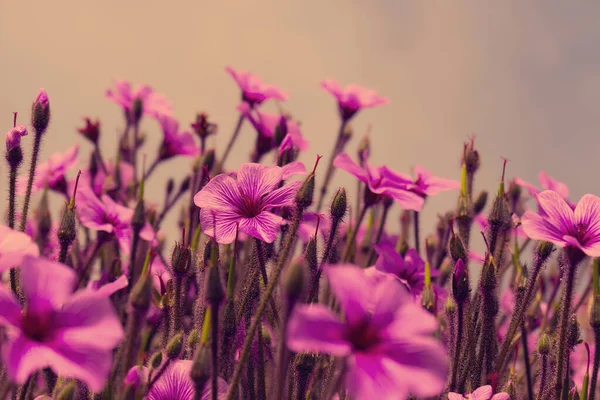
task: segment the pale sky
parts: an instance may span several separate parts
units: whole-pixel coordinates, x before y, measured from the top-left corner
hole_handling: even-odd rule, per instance
[[[337,130],[338,121],[334,102],[318,85],[324,77],[371,87],[392,100],[388,106],[361,112],[354,121],[355,137],[349,147],[352,156],[362,133],[372,124],[372,162],[409,173],[411,165],[421,164],[439,176],[458,179],[461,143],[474,133],[484,163],[475,188],[497,190],[502,156],[509,158],[508,176],[517,174],[535,183],[541,169],[570,184],[573,201],[586,192],[600,194],[600,180],[596,177],[600,94],[600,23],[600,3],[542,2],[398,1],[166,1],[38,2],[0,0],[0,126],[5,132],[12,127],[12,111],[20,111],[19,123],[28,123],[30,104],[40,87],[47,89],[54,117],[43,150],[43,159],[80,140],[75,131],[85,115],[102,119],[102,146],[106,155],[114,153],[114,141],[123,125],[121,111],[103,95],[114,79],[121,78],[150,85],[169,98],[182,125],[188,126],[198,111],[207,111],[219,125],[220,133],[215,143],[220,155],[235,123],[239,91],[224,69],[226,65],[248,70],[289,92],[290,99],[282,106],[302,122],[303,133],[312,143],[303,159],[311,165],[316,153],[328,155]],[[230,169],[245,161],[255,135],[247,124],[230,160]],[[434,223],[435,213],[454,206],[455,194],[433,199],[424,212],[425,223]],[[154,181],[159,182],[170,174],[183,177],[187,167],[183,160],[161,166]],[[151,137],[146,151],[152,160],[161,135],[156,123],[147,120],[142,129]],[[335,183],[348,186],[354,194],[354,181],[341,170]],[[163,188],[154,186],[149,194],[161,202]],[[92,148],[82,141],[82,157]],[[7,185],[3,178],[0,188],[5,193]]]

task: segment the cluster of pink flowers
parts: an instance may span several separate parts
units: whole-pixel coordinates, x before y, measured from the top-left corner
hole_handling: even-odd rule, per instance
[[[543,191],[517,176],[505,186],[505,167],[496,197],[489,203],[487,191],[474,192],[474,183],[481,161],[473,139],[463,145],[459,180],[438,177],[418,164],[410,175],[373,162],[367,136],[361,141],[355,162],[349,150],[346,128],[362,109],[388,104],[390,100],[356,84],[343,88],[333,79],[320,84],[336,100],[340,124],[332,155],[323,168],[318,154],[311,170],[298,160],[299,155],[322,150],[310,146],[293,116],[264,112],[262,103],[287,100],[289,94],[247,72],[226,67],[241,93],[237,126],[222,154],[207,146],[206,138],[218,130],[207,114],[199,112],[187,131],[174,117],[171,102],[148,86],[119,81],[105,95],[123,110],[123,133],[109,141],[119,144],[115,161],[103,158],[100,121],[87,118],[79,132],[93,148],[85,168],[74,173],[79,164],[79,143],[38,163],[43,137],[49,136],[50,98],[42,88],[31,107],[31,128],[16,123],[6,133],[6,159],[9,170],[9,198],[5,225],[0,225],[0,398],[71,399],[225,400],[244,399],[409,399],[490,400],[595,398],[600,367],[600,267],[600,198],[588,193],[576,203],[569,202],[569,187],[541,171],[539,178]],[[166,181],[162,202],[148,196],[147,181],[164,162],[176,157],[189,158],[191,168]],[[144,144],[138,133],[141,119],[152,118],[163,142],[146,170],[137,161]],[[250,162],[233,167],[226,161],[246,120],[256,133],[255,145],[249,153]],[[419,225],[426,200],[443,192],[454,193],[458,200],[439,212],[439,222],[431,230]],[[356,199],[341,188],[326,197],[337,168],[356,177]],[[165,216],[180,207],[178,241],[167,240]],[[29,174],[21,170],[28,139],[33,142]],[[59,217],[51,211],[55,196],[67,201]],[[399,224],[395,227],[389,210],[400,210]],[[37,193],[40,199],[31,213],[29,207]]]

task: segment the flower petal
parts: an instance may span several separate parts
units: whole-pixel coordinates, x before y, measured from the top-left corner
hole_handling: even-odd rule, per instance
[[[20,271],[21,283],[24,296],[28,301],[35,299],[48,301],[58,311],[71,295],[75,286],[76,280],[76,275],[74,271],[63,264],[42,258],[38,258],[30,256],[25,256]]]
[[[421,196],[413,192],[400,189],[387,189],[382,193],[396,201],[403,209],[407,210],[411,210],[419,212],[422,208],[424,204],[424,198]]]
[[[265,195],[271,192],[278,186],[282,179],[282,169],[277,166],[266,166],[254,163],[246,163],[241,166],[237,175],[237,184],[241,195],[247,197],[251,201],[258,201]]]
[[[237,225],[241,219],[240,215],[230,210],[217,210],[202,208],[200,211],[200,221],[203,233],[214,238],[219,244],[230,244],[235,240]]]
[[[351,353],[351,344],[344,338],[345,330],[345,325],[339,321],[332,311],[323,305],[319,304],[314,304],[309,306],[305,305],[299,306],[295,308],[289,322],[287,336],[287,345],[292,351],[299,352],[319,352],[339,356],[345,356]]]
[[[345,380],[346,387],[353,398],[360,399],[369,399],[388,400],[407,399],[409,394],[408,381],[414,377],[399,374],[394,362],[377,354],[373,355],[369,353],[358,353],[347,361],[347,372]]]
[[[349,173],[353,175],[365,184],[368,180],[366,171],[353,161],[348,154],[344,152],[340,154],[334,159],[333,164],[336,167],[340,168]]]
[[[365,274],[364,270],[352,264],[338,264],[325,266],[324,271],[330,285],[344,312],[349,325],[354,325],[364,321],[367,316],[372,310],[373,301],[372,297],[374,286],[374,280],[378,281],[381,277],[375,277],[371,278]]]
[[[206,186],[194,196],[194,202],[198,207],[215,210],[229,211],[235,208],[242,208],[241,197],[238,187],[234,179],[225,174],[220,174],[210,180]]]
[[[573,227],[575,220],[573,211],[562,197],[556,192],[547,190],[539,194],[537,198],[540,206],[547,216],[546,221],[555,227],[556,227],[559,232],[568,233]]]
[[[549,175],[545,171],[541,171],[538,176],[538,178],[542,187],[547,190],[552,190],[559,194],[562,198],[566,199],[569,195],[569,189],[566,184],[555,179]]]
[[[281,223],[283,222],[283,218],[268,211],[264,211],[253,218],[244,218],[240,219],[239,226],[240,231],[245,233],[253,237],[261,240],[267,243],[272,243],[280,232]]]
[[[493,391],[491,385],[486,385],[478,388],[474,391],[471,394],[471,396],[472,400],[488,400],[492,395]]]
[[[539,215],[528,210],[521,219],[522,226],[524,231],[528,237],[534,240],[543,240],[551,242],[561,247],[565,246],[562,232],[557,229],[554,225],[547,223],[545,219]]]
[[[21,309],[17,300],[9,289],[5,285],[0,285],[0,325],[11,325],[14,327],[20,325]]]
[[[262,203],[265,208],[273,208],[278,207],[289,206],[293,204],[296,195],[298,191],[302,184],[303,183],[299,181],[295,181],[285,185],[280,188],[275,190],[263,197]]]
[[[29,235],[9,228],[9,227],[0,225],[0,273],[8,269],[16,267],[20,265],[25,255],[35,256],[39,256],[39,248],[36,243],[34,243]]]

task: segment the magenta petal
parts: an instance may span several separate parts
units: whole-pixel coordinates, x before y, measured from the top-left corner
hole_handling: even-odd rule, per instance
[[[552,190],[559,194],[561,197],[566,199],[569,195],[569,189],[567,185],[553,178],[544,171],[541,171],[538,176],[538,178],[542,187],[547,190]]]
[[[411,210],[419,212],[422,208],[424,204],[424,198],[415,193],[409,191],[398,189],[388,189],[383,193],[396,201],[403,209],[407,210]]]
[[[337,319],[331,310],[324,306],[319,304],[315,304],[310,306],[302,305],[295,308],[289,322],[287,336],[287,345],[292,351],[299,352],[307,351],[324,353],[339,356],[345,356],[349,354],[351,350],[351,344],[344,338],[345,330],[345,325]]]
[[[363,269],[351,264],[338,264],[325,266],[324,271],[328,281],[345,314],[347,320],[350,325],[354,325],[360,323],[371,310],[369,309],[372,302],[373,286],[373,282],[368,280]]]
[[[471,393],[471,396],[472,400],[488,400],[492,395],[493,391],[491,386],[489,385],[484,385],[486,386],[481,386]]]
[[[306,172],[306,168],[302,162],[298,161],[294,161],[282,167],[282,180],[286,180],[293,176],[298,175],[304,175]]]
[[[551,242],[561,247],[564,247],[563,233],[554,226],[546,222],[544,218],[528,210],[521,219],[522,226],[524,231],[528,237],[534,240],[543,240]]]
[[[357,353],[354,357],[350,358],[347,362],[347,372],[345,380],[347,390],[351,394],[352,398],[361,399],[394,400],[406,399],[410,393],[407,384],[413,377],[404,375],[398,371],[394,362],[379,355]]]
[[[348,154],[344,152],[338,155],[334,160],[333,165],[346,171],[353,175],[357,178],[364,183],[367,183],[367,174],[363,168],[362,168],[351,159]]]
[[[240,193],[244,196],[248,197],[248,200],[257,201],[264,195],[274,190],[281,181],[282,177],[282,171],[280,167],[276,166],[266,166],[254,163],[246,163],[241,166],[237,175],[237,183]]]
[[[465,400],[465,398],[460,394],[452,392],[449,392],[448,395],[448,400]]]
[[[220,174],[210,180],[210,182],[200,191],[194,196],[194,202],[199,208],[207,207],[216,210],[230,210],[232,206],[241,207],[239,189],[234,179],[225,174]]]
[[[60,263],[41,258],[25,256],[21,268],[21,283],[24,296],[28,300],[35,299],[42,300],[46,300],[52,304],[55,309],[59,309],[71,295],[75,286],[76,280],[76,274],[72,269]]]
[[[17,300],[9,289],[3,285],[0,285],[0,326],[6,325],[10,325],[14,327],[20,325],[21,309]]]
[[[581,198],[576,207],[574,213],[575,225],[577,226],[581,225],[585,226],[587,231],[586,238],[596,238],[600,236],[600,198],[590,194],[586,194]]]
[[[500,393],[498,393],[492,396],[490,400],[510,400],[510,397],[508,393],[502,392]]]
[[[553,191],[545,191],[536,196],[540,206],[547,216],[546,220],[560,231],[563,232],[567,232],[573,227],[575,220],[573,211],[562,197]]]
[[[19,266],[22,262],[24,255],[37,256],[39,255],[39,249],[36,243],[33,242],[30,236],[24,233],[10,229],[9,227],[0,225],[0,274],[5,270]]]
[[[515,182],[520,186],[527,189],[530,195],[532,196],[536,196],[541,192],[535,186],[519,177],[515,177]]]
[[[220,244],[231,244],[235,239],[237,224],[240,219],[240,215],[228,209],[222,211],[218,210],[216,211],[205,209],[201,209],[200,214],[200,222],[202,227],[203,233],[214,238]]]
[[[105,284],[96,290],[96,292],[103,295],[108,297],[118,291],[128,286],[128,279],[126,275],[122,275],[113,282]]]
[[[293,182],[289,183],[280,188],[275,190],[263,197],[262,205],[266,208],[273,208],[278,207],[289,206],[293,204],[297,192],[302,184],[302,182],[298,181]]]
[[[240,231],[268,243],[272,243],[280,232],[281,223],[283,222],[283,218],[268,211],[265,211],[253,218],[244,218],[240,219],[239,226]]]

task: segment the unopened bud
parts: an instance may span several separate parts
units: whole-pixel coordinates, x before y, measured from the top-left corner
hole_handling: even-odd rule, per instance
[[[70,246],[73,241],[75,240],[77,232],[76,229],[76,213],[74,208],[66,207],[65,211],[62,218],[57,234],[60,243],[64,246]]]
[[[464,157],[465,165],[468,173],[471,174],[475,173],[479,168],[481,163],[480,156],[477,150],[476,150],[471,146],[469,146]]]
[[[463,260],[467,260],[467,252],[463,243],[459,236],[453,233],[452,232],[449,242],[449,251],[450,255],[454,262],[456,262],[460,259]]]
[[[473,205],[473,211],[475,215],[477,215],[481,213],[485,207],[487,202],[488,196],[488,192],[486,191],[481,191],[479,195],[477,197]]]
[[[192,329],[189,334],[187,340],[188,347],[193,350],[200,341],[200,335],[197,329]]]
[[[450,318],[452,318],[455,314],[457,310],[457,305],[452,296],[448,296],[444,305],[444,310],[446,315]]]
[[[32,106],[31,122],[34,129],[36,135],[42,135],[46,130],[48,126],[50,119],[50,107],[48,97],[44,89],[40,89],[40,90]]]
[[[27,127],[24,125],[18,125],[8,131],[6,135],[6,147],[8,152],[20,146],[21,141],[21,137],[28,135]]]
[[[469,294],[469,282],[467,272],[463,260],[459,258],[456,262],[454,272],[452,278],[452,293],[457,303],[462,303],[468,298]]]
[[[175,335],[167,345],[166,350],[166,354],[168,358],[172,360],[178,358],[182,350],[183,346],[183,334],[180,332]]]
[[[201,346],[196,353],[193,361],[192,368],[190,372],[190,377],[194,384],[196,391],[202,393],[203,390],[211,375],[210,351],[208,346]]]
[[[308,208],[312,204],[313,200],[314,191],[315,185],[315,174],[311,173],[306,179],[298,191],[295,198],[297,204],[299,208],[304,209]]]
[[[214,306],[218,305],[222,302],[225,297],[225,293],[221,282],[221,278],[219,273],[218,264],[210,266],[208,270],[208,275],[206,280],[205,297],[208,303]]]
[[[295,304],[300,298],[304,292],[306,280],[306,261],[304,258],[300,257],[289,266],[285,272],[283,280],[283,287],[288,300],[289,304]]]
[[[424,287],[424,288],[421,294],[421,303],[422,305],[427,311],[432,312],[434,311],[435,303],[435,295],[432,287],[431,288],[431,285]]]
[[[283,115],[281,115],[278,123],[275,127],[275,129],[273,137],[275,146],[279,146],[282,142],[288,132],[288,126],[286,117]]]
[[[318,266],[317,241],[316,237],[311,237],[306,246],[304,253],[304,257],[308,265],[308,266],[312,276],[316,273]]]
[[[567,341],[568,345],[572,348],[579,344],[580,334],[581,332],[579,323],[575,314],[572,314],[570,318],[569,323],[567,334]]]
[[[183,276],[187,275],[191,268],[192,257],[191,253],[191,249],[183,243],[176,243],[172,253],[171,263],[174,275]]]
[[[100,134],[100,123],[97,119],[94,123],[89,118],[85,117],[85,126],[77,129],[80,134],[92,143],[96,145],[98,141]]]
[[[130,295],[131,304],[136,310],[144,312],[148,310],[149,308],[152,297],[152,280],[148,274],[142,274],[138,280],[135,284]]]
[[[150,364],[151,368],[155,369],[159,367],[162,363],[163,359],[163,356],[161,351],[158,351],[152,356],[150,360]]]
[[[496,269],[495,264],[492,257],[488,256],[485,262],[484,262],[481,274],[481,285],[482,289],[487,290],[493,290],[497,285]]]
[[[542,355],[548,355],[550,351],[550,338],[548,334],[544,332],[540,337],[538,341],[537,348],[538,352]]]
[[[553,249],[554,251],[554,246],[552,243],[544,241],[540,241],[538,244],[537,249],[537,256],[542,260],[544,260],[551,256]]]
[[[338,191],[334,197],[331,206],[331,216],[332,220],[341,221],[339,220],[343,219],[347,212],[347,197],[345,188],[341,187]]]

